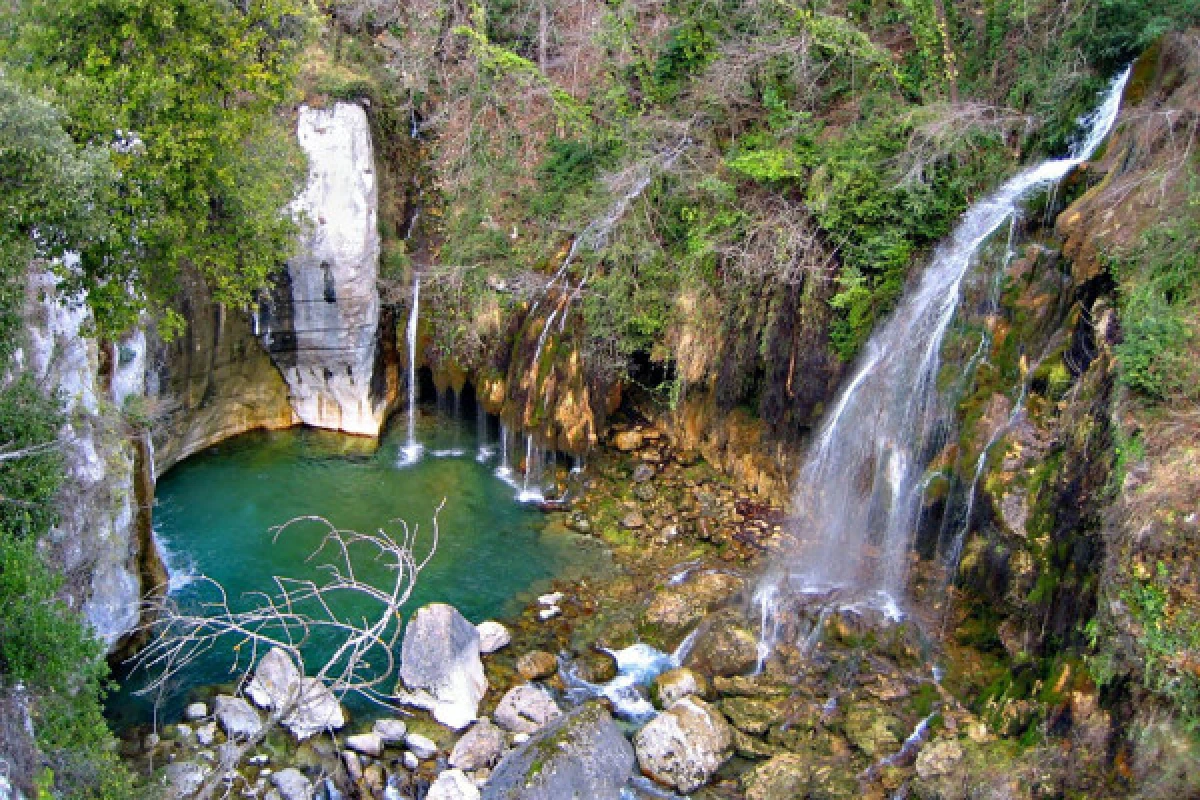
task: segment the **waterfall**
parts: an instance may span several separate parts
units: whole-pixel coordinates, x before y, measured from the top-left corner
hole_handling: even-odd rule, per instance
[[[419,460],[422,448],[416,439],[417,387],[416,367],[417,357],[417,342],[419,315],[420,283],[419,275],[414,272],[412,302],[412,306],[407,326],[408,380],[407,439],[405,446],[401,450],[400,466],[407,466],[415,463]]]
[[[544,457],[543,451],[536,446],[532,434],[526,434],[526,448],[524,478],[517,498],[518,502],[541,502],[545,499],[541,487],[541,483],[543,475]]]
[[[776,585],[788,577],[808,591],[837,587],[881,609],[894,610],[906,586],[909,553],[920,507],[922,475],[935,450],[943,416],[937,384],[942,342],[958,307],[962,285],[981,248],[1000,227],[1013,218],[1029,195],[1055,184],[1094,153],[1114,125],[1129,69],[1113,80],[1098,108],[1079,122],[1086,135],[1066,158],[1052,159],[1022,171],[966,212],[949,238],[937,248],[915,287],[908,292],[890,318],[869,338],[855,370],[815,438],[800,473],[795,498],[799,545],[768,580]]]

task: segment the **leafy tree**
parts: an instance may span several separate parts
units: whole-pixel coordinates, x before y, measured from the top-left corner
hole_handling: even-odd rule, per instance
[[[242,4],[210,0],[22,0],[10,14],[5,55],[15,75],[32,88],[49,87],[66,112],[65,128],[77,144],[108,148],[116,177],[115,191],[104,209],[113,227],[113,235],[82,242],[80,268],[65,270],[68,290],[86,289],[102,333],[126,329],[145,306],[163,312],[172,296],[180,267],[187,262],[205,276],[218,300],[240,305],[283,260],[294,237],[294,224],[284,212],[301,176],[300,157],[275,109],[292,97],[298,55],[310,25],[300,0],[251,0]]]

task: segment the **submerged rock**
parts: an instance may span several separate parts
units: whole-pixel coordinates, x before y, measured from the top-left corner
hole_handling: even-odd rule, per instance
[[[505,757],[493,772],[482,793],[483,800],[567,800],[571,798],[594,800],[619,800],[622,788],[631,775],[634,764],[633,749],[607,711],[599,703],[589,703],[558,720]]]
[[[638,762],[643,772],[657,781],[687,793],[705,785],[733,753],[733,731],[720,712],[703,701],[693,697],[680,699],[667,711],[650,721],[636,736],[634,741]]]
[[[504,729],[514,733],[534,733],[563,714],[554,699],[544,688],[530,684],[525,684],[512,688],[505,694],[496,708],[494,716],[497,724]]]
[[[405,703],[430,710],[437,722],[459,731],[476,718],[478,707],[488,687],[480,655],[480,637],[477,629],[450,605],[435,603],[421,608],[409,619],[402,646],[401,680],[411,693],[398,692]]]

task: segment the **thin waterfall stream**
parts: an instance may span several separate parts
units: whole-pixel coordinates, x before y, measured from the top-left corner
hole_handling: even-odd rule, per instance
[[[401,448],[399,466],[406,466],[416,463],[420,457],[423,448],[416,439],[417,384],[416,372],[418,327],[419,321],[420,280],[419,274],[414,274],[413,281],[412,306],[407,326],[408,383],[407,436],[406,444]]]
[[[1012,222],[1030,196],[1053,186],[1094,154],[1115,123],[1129,69],[1114,78],[1096,109],[1079,121],[1084,136],[1066,157],[1048,160],[1022,171],[967,210],[949,238],[937,248],[924,272],[890,317],[869,339],[854,371],[814,439],[799,474],[794,497],[798,545],[778,558],[754,597],[763,615],[763,649],[770,650],[771,616],[786,591],[808,594],[834,592],[848,602],[867,604],[891,616],[899,615],[908,577],[909,556],[921,506],[923,477],[939,434],[945,431],[945,413],[937,382],[944,338],[958,311],[964,280],[978,260],[982,248],[1004,224]]]

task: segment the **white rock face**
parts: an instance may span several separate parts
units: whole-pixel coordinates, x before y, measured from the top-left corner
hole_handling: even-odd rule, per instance
[[[81,297],[58,300],[55,295],[56,278],[49,272],[30,276],[27,287],[25,339],[14,360],[15,369],[27,369],[43,388],[61,393],[67,418],[59,435],[65,470],[63,495],[59,503],[60,519],[47,538],[50,560],[65,574],[87,574],[87,585],[66,587],[70,602],[81,607],[97,634],[110,649],[138,623],[141,589],[138,565],[137,506],[135,483],[135,446],[129,438],[116,433],[121,427],[113,423],[114,407],[119,409],[129,396],[140,394],[144,386],[145,338],[139,331],[116,344],[111,398],[106,396],[98,382],[99,354],[95,340],[82,336],[92,318]]]
[[[379,434],[385,410],[385,398],[371,398],[380,303],[376,284],[380,243],[377,225],[377,187],[369,125],[362,107],[339,102],[330,109],[299,108],[297,137],[309,160],[308,185],[292,205],[295,212],[307,219],[300,253],[288,264],[289,285],[270,350],[290,389],[292,406],[301,421],[307,425],[373,436]]]
[[[552,696],[542,687],[532,684],[524,684],[512,688],[503,696],[496,709],[494,715],[497,725],[513,733],[534,733],[561,716],[562,712]]]

